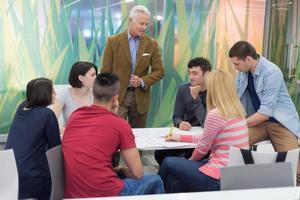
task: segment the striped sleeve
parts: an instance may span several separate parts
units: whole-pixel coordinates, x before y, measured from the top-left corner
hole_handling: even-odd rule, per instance
[[[197,142],[194,142],[194,138],[193,135],[180,135],[180,142],[185,142],[195,143]]]
[[[227,121],[219,115],[217,109],[212,109],[207,115],[206,120],[204,124],[203,134],[200,135],[197,146],[194,151],[192,156],[192,160],[199,160],[208,153],[215,139],[219,132],[223,130],[227,123]]]

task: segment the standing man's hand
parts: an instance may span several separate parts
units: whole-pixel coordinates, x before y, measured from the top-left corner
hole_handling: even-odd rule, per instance
[[[178,127],[179,129],[184,130],[188,130],[192,128],[192,126],[189,122],[183,121],[181,122],[180,123]]]
[[[136,88],[136,87],[140,87],[141,85],[141,81],[139,77],[135,75],[132,74],[130,78],[130,85]]]
[[[199,94],[201,90],[201,85],[196,85],[188,87],[190,88],[191,95],[194,100],[198,98],[199,96]]]
[[[117,114],[118,112],[119,106],[119,102],[117,98],[113,103],[111,110],[113,113]]]

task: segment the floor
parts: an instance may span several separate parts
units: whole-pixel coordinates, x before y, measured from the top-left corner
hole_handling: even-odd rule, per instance
[[[157,162],[155,161],[154,156],[154,151],[143,151],[142,153],[142,157],[141,157],[144,170],[145,173],[157,173],[159,167]],[[120,165],[125,165],[124,161],[121,158],[120,163]]]
[[[142,158],[142,163],[144,167],[144,172],[147,173],[157,173],[159,167],[157,162],[155,161],[154,156],[154,151],[145,151],[144,153],[143,151]]]

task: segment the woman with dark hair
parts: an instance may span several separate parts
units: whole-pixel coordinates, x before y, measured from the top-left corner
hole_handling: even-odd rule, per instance
[[[17,165],[19,178],[19,198],[22,199],[28,198],[45,199],[49,199],[51,188],[51,180],[49,168],[45,152],[49,149],[60,144],[61,144],[58,123],[56,118],[54,112],[47,107],[51,104],[54,91],[53,88],[52,83],[49,79],[43,78],[39,78],[32,80],[27,84],[26,93],[26,100],[22,103],[18,107],[11,126],[9,130],[8,137],[5,149],[13,149]]]
[[[97,74],[97,67],[92,63],[79,61],[74,64],[73,65],[69,74],[69,84],[72,86],[58,93],[56,97],[52,108],[58,119],[62,112],[65,123],[67,121],[73,111],[80,107],[84,106],[91,105],[93,101],[92,90],[93,84]],[[61,131],[63,132],[63,128]]]

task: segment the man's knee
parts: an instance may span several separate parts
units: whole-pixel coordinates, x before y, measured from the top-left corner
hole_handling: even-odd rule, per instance
[[[265,125],[263,124],[253,127],[251,127],[247,130],[249,130],[249,145],[251,146],[257,143],[268,139],[268,135],[265,129]]]
[[[146,174],[145,176],[144,174],[145,183],[145,187],[148,188],[149,191],[146,193],[153,194],[157,194],[164,193],[164,187],[163,182],[161,178],[158,174]]]
[[[162,185],[162,181],[161,177],[157,174],[148,174],[143,176],[148,179],[148,184],[158,185]]]

